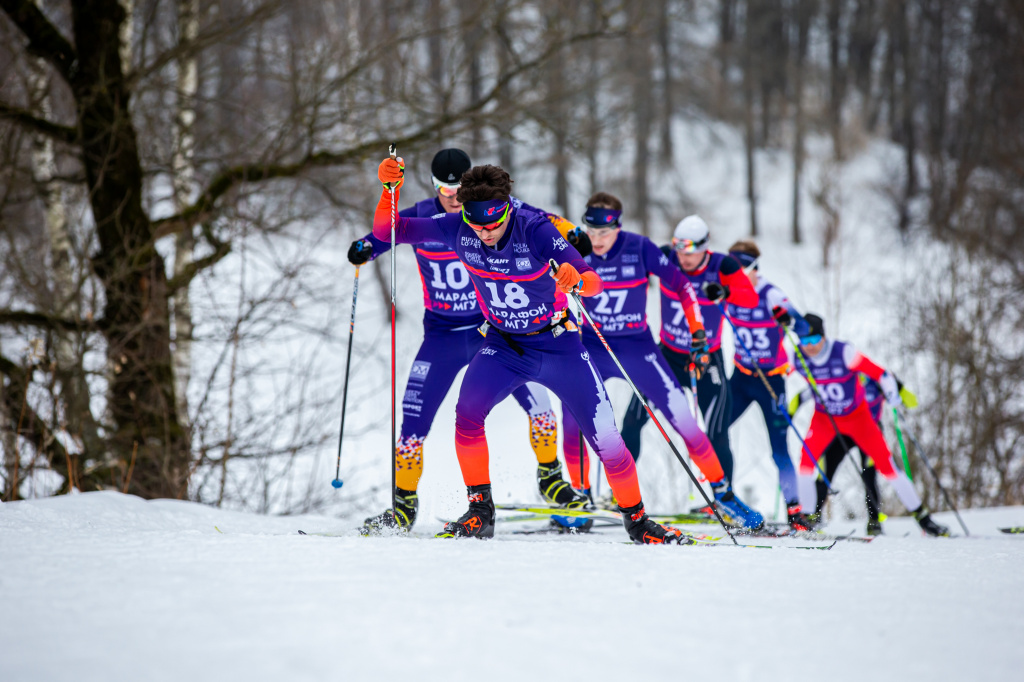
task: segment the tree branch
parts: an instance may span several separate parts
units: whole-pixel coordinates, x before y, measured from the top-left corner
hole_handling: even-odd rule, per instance
[[[196,201],[178,214],[153,222],[154,236],[158,239],[190,228],[199,222],[204,222],[212,217],[217,200],[238,184],[263,182],[274,179],[293,177],[313,168],[337,166],[367,158],[395,143],[402,147],[432,139],[439,131],[479,113],[505,89],[513,79],[542,64],[558,52],[578,42],[609,35],[607,31],[599,30],[575,35],[564,41],[556,41],[543,52],[529,61],[517,62],[516,67],[501,75],[490,90],[477,101],[457,111],[440,115],[437,119],[413,133],[403,136],[375,139],[343,151],[322,151],[310,154],[295,163],[285,164],[266,163],[242,164],[224,170],[214,178]]]
[[[28,39],[27,51],[31,54],[44,59],[53,65],[65,80],[70,84],[77,60],[77,54],[74,48],[43,14],[36,4],[28,0],[0,0],[0,7]]]
[[[93,321],[76,321],[31,311],[0,309],[0,324],[19,326],[27,325],[57,331],[96,331],[100,327]]]
[[[78,132],[76,128],[57,124],[47,120],[39,118],[29,111],[8,105],[0,101],[0,119],[9,120],[31,131],[45,135],[59,142],[70,144],[76,144],[78,140]]]

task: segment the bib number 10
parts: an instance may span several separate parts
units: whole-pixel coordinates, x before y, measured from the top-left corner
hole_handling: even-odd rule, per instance
[[[524,288],[519,284],[512,282],[505,283],[503,287],[504,295],[503,299],[499,293],[497,283],[493,282],[486,282],[485,285],[490,293],[490,300],[487,304],[492,308],[505,308],[520,309],[528,306],[530,302],[529,298]]]
[[[429,263],[433,276],[431,284],[435,289],[443,290],[449,288],[458,290],[466,287],[470,280],[469,275],[460,261],[454,261],[447,264],[444,270],[444,279],[442,279],[442,272],[440,264],[433,262]]]

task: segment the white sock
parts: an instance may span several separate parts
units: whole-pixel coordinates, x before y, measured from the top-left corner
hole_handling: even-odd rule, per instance
[[[900,500],[907,509],[912,512],[917,510],[921,507],[922,502],[912,483],[903,472],[897,472],[895,478],[887,479],[895,490]]]
[[[803,513],[808,514],[814,513],[817,499],[816,488],[815,482],[816,478],[815,473],[806,473],[800,472],[798,475],[798,494],[799,500]]]

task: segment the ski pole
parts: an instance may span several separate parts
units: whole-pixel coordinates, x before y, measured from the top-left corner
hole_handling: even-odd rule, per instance
[[[694,418],[697,423],[700,430],[706,434],[707,430],[706,424],[704,420],[703,414],[700,410],[697,396],[698,394],[697,381],[695,369],[695,364],[691,361],[689,369],[691,396],[691,408]]]
[[[958,510],[951,500],[945,489],[942,485],[938,475],[931,463],[924,450],[916,438],[910,430],[905,429],[905,431],[917,450],[918,454],[932,475],[947,504],[954,512],[959,523],[965,532],[965,535],[970,535],[969,531],[961,517]]]
[[[343,484],[339,476],[340,472],[340,465],[347,401],[347,396],[350,372],[350,366],[352,354],[352,348],[354,337],[354,327],[359,280],[360,265],[355,265],[355,271],[353,293],[350,322],[350,332],[347,353],[345,382],[343,388],[343,401],[341,413],[341,421],[335,479],[331,482],[334,488],[341,488]]]
[[[579,479],[581,489],[585,490],[592,506],[594,498],[589,488],[584,488],[584,461],[586,457],[586,447],[581,429],[579,431]],[[582,339],[582,325],[578,325],[580,338]]]
[[[795,353],[804,369],[815,400],[821,405],[835,432],[838,440],[844,451],[844,459],[848,459],[855,468],[860,472],[852,456],[850,449],[833,416],[828,410],[804,355],[799,347],[798,339],[794,339],[791,331],[784,325],[779,325],[793,345]],[[869,487],[865,486],[866,495],[876,509],[881,509],[880,504]]]
[[[714,505],[698,482],[692,471],[676,447],[640,391],[633,382],[584,306],[579,294],[575,288],[568,293],[576,303],[585,319],[594,330],[597,336],[637,398],[641,403],[669,445],[673,453],[697,488],[721,525],[734,544],[739,545],[734,536]],[[550,258],[549,262],[552,277],[558,268],[558,262]]]
[[[907,450],[903,438],[902,432],[899,425],[898,414],[897,408],[894,406],[892,410],[894,422],[894,426],[901,452],[905,472],[909,480],[913,481]]]
[[[391,437],[390,445],[391,449],[391,509],[395,509],[397,505],[396,495],[397,487],[396,475],[397,461],[396,432],[397,415],[396,406],[396,265],[395,251],[396,247],[396,206],[395,187],[393,183],[389,185],[391,199],[391,235],[390,268],[391,320]],[[397,143],[392,143],[389,147],[389,155],[392,160],[397,158]]]
[[[829,478],[820,464],[812,455],[806,443],[793,422],[786,407],[780,403],[779,397],[772,388],[766,377],[754,357],[752,352],[740,334],[735,324],[727,314],[721,302],[716,304],[720,310],[722,315],[728,322],[733,330],[734,335],[745,354],[752,364],[774,403],[786,419],[788,425],[800,440],[802,448],[814,463],[829,491],[834,494],[839,493],[833,487]]]

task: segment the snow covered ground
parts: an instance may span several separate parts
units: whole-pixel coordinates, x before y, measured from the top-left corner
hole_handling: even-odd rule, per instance
[[[615,527],[589,537],[502,535],[492,541],[443,541],[420,538],[300,537],[295,530],[351,532],[336,520],[322,517],[269,517],[218,510],[188,502],[143,500],[114,493],[91,493],[0,505],[0,601],[7,616],[0,621],[0,680],[363,680],[367,679],[462,680],[590,679],[601,680],[1018,680],[1024,661],[1024,538],[998,534],[998,526],[1024,524],[1024,508],[985,509],[963,514],[974,539],[923,539],[908,519],[889,520],[885,536],[869,544],[839,543],[829,552],[690,547],[635,547]],[[432,533],[441,522],[425,518],[417,532]],[[942,522],[955,526],[952,514],[937,514]],[[836,522],[830,531],[854,530]]]

